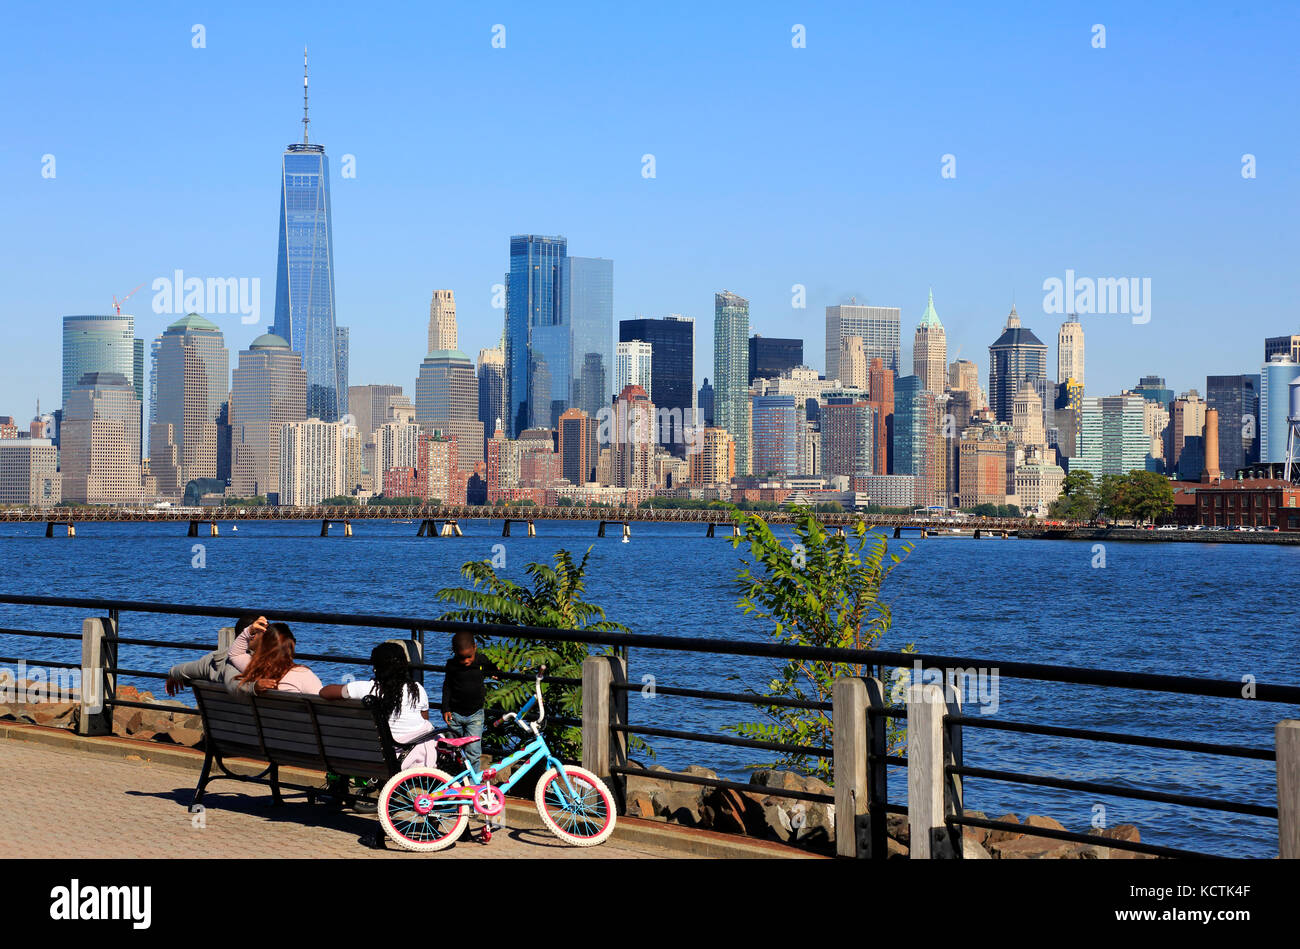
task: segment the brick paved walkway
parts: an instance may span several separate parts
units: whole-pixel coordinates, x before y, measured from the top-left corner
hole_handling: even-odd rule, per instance
[[[683,856],[653,847],[610,842],[594,848],[569,848],[543,830],[520,829],[498,832],[486,847],[468,836],[479,826],[473,818],[465,837],[446,851],[432,855],[366,848],[359,839],[377,829],[375,817],[308,805],[300,796],[290,797],[282,808],[272,808],[268,788],[225,780],[212,783],[205,797],[205,827],[196,827],[187,809],[198,773],[172,766],[74,752],[18,741],[0,740],[0,854],[9,857],[111,858],[378,857],[421,860],[492,857],[621,858]]]

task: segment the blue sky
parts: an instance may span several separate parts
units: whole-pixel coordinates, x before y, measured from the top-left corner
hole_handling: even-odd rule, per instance
[[[1297,14],[1294,5],[1241,3],[1202,13],[1183,4],[942,4],[866,10],[860,4],[750,3],[723,12],[703,4],[310,5],[285,13],[246,3],[143,5],[110,14],[99,5],[11,3],[0,45],[0,322],[0,413],[30,418],[36,397],[53,409],[60,393],[62,315],[111,311],[112,297],[147,284],[126,306],[149,339],[172,319],[152,312],[148,282],[181,268],[188,276],[261,278],[262,324],[221,321],[233,359],[273,316],[280,153],[301,135],[301,48],[311,48],[312,141],[325,143],[331,161],[338,319],[352,330],[351,384],[393,382],[414,389],[433,288],[456,291],[462,348],[473,355],[499,338],[503,311],[491,307],[513,233],[565,234],[572,254],[614,258],[616,319],[679,312],[697,317],[697,379],[712,374],[712,293],[725,287],[750,298],[752,331],[804,338],[808,362],[823,369],[824,306],[848,299],[903,308],[905,360],[930,287],[954,356],[974,359],[987,380],[987,352],[1014,298],[1024,322],[1054,349],[1059,317],[1043,313],[1043,280],[1066,275],[1151,278],[1151,322],[1139,326],[1119,315],[1086,315],[1088,393],[1110,395],[1150,372],[1203,392],[1206,373],[1258,371],[1265,336],[1300,331],[1297,315]],[[791,285],[807,287],[807,309],[791,308]],[[805,25],[807,48],[791,48],[792,25]],[[1241,177],[1244,153],[1256,155],[1257,178]],[[356,178],[339,177],[343,155],[355,155]],[[940,177],[943,155],[956,156],[956,178]],[[654,154],[657,178],[643,179],[641,157]],[[56,178],[41,177],[43,155],[55,155]],[[1106,26],[1106,48],[1093,48],[1093,24]],[[206,48],[192,48],[192,25],[204,25]],[[506,48],[492,48],[493,25],[505,25]]]

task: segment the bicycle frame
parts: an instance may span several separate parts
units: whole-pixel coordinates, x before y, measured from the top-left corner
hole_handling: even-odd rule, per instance
[[[534,738],[486,771],[477,771],[468,761],[463,747],[457,748],[466,769],[452,777],[450,784],[469,778],[469,785],[453,793],[445,793],[447,789],[441,789],[436,796],[441,797],[464,797],[471,800],[478,790],[486,785],[492,776],[526,757],[528,761],[510,780],[496,787],[503,794],[507,792],[540,761],[545,760],[548,767],[556,770],[563,787],[561,805],[567,805],[570,801],[562,799],[564,795],[576,800],[577,796],[561,761],[552,755],[543,735],[534,729]],[[534,696],[514,716],[514,721],[522,724],[523,717],[537,700]],[[530,727],[535,728],[537,723],[531,723]]]

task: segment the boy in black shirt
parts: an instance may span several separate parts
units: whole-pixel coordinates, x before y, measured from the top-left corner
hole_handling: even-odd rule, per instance
[[[459,632],[452,636],[452,657],[446,662],[441,711],[453,737],[471,736],[481,738],[484,726],[485,678],[494,678],[499,670],[489,659],[477,655],[476,641],[471,633]],[[477,771],[480,767],[481,742],[476,741],[463,747],[466,759]]]

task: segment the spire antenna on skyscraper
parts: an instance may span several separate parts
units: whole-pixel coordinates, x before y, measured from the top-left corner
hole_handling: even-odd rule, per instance
[[[307,49],[305,45],[304,50],[304,116],[302,121],[304,128],[303,144],[309,144],[308,135],[309,118],[308,113],[308,72]]]

